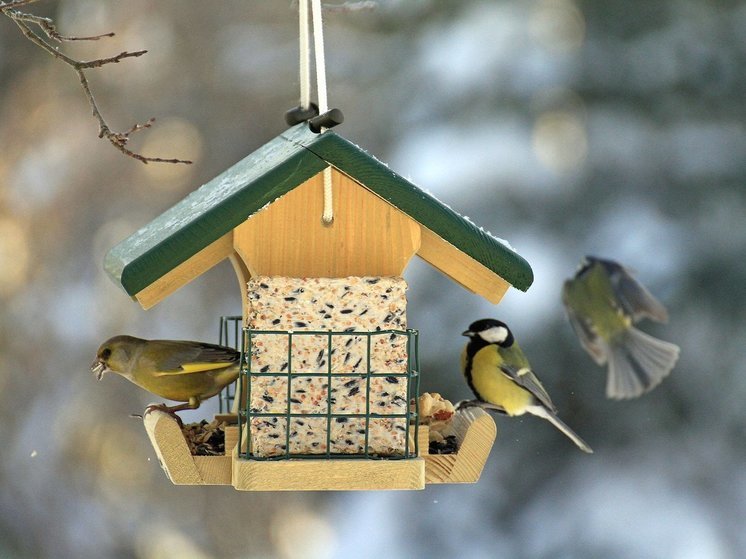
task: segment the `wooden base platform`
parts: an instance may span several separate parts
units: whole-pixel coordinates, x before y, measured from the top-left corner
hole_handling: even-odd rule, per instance
[[[231,485],[240,491],[344,490],[422,490],[426,484],[455,483],[473,483],[478,480],[496,437],[496,426],[490,415],[478,407],[456,412],[453,420],[459,447],[458,453],[447,455],[428,455],[428,426],[420,426],[419,439],[420,457],[402,460],[328,459],[298,459],[263,461],[239,459],[237,455],[237,424],[226,426],[226,456],[192,456],[176,419],[160,411],[149,412],[144,419],[144,424],[161,466],[172,483],[179,485]]]
[[[261,461],[240,459],[236,458],[234,448],[233,473],[233,485],[237,490],[256,491],[331,490],[417,490],[425,488],[425,464],[422,458],[395,460],[333,459],[294,459],[271,461]]]

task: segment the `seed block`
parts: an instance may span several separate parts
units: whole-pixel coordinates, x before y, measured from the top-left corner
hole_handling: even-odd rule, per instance
[[[371,413],[380,416],[405,413],[407,409],[407,336],[383,331],[406,329],[406,281],[397,277],[296,278],[253,277],[249,282],[249,329],[274,333],[252,333],[250,341],[251,371],[256,374],[251,376],[249,407],[251,413],[276,414],[283,417],[255,417],[250,421],[251,451],[254,456],[278,456],[289,450],[290,454],[365,453],[366,418],[353,416]],[[368,423],[368,452],[376,454],[401,454],[404,449],[406,427],[404,418],[372,417]],[[292,417],[288,447],[286,412],[293,414],[334,414],[333,418]],[[382,332],[371,336],[360,335],[359,332]],[[336,332],[331,336],[312,332]],[[344,414],[354,417],[335,417]]]

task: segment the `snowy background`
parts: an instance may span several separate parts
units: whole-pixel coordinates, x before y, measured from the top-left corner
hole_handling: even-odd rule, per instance
[[[55,18],[63,34],[118,33],[114,39],[62,47],[85,59],[145,48],[148,55],[94,72],[91,82],[105,116],[119,129],[157,115],[157,125],[132,141],[147,155],[192,158],[194,166],[146,165],[125,158],[99,139],[74,73],[23,38],[10,20],[0,19],[0,429],[0,557],[247,558],[308,559],[446,557],[537,559],[551,558],[736,559],[746,550],[746,288],[746,3],[732,0],[468,0],[378,0],[376,10],[327,14],[326,30],[330,104],[343,110],[347,121],[336,130],[514,247],[532,265],[537,281],[526,294],[512,289],[498,308],[465,291],[418,260],[408,269],[410,325],[420,330],[424,390],[439,391],[454,402],[470,395],[458,372],[459,334],[472,320],[493,315],[510,324],[563,416],[597,451],[584,456],[550,425],[535,418],[498,418],[498,440],[477,486],[430,486],[422,492],[242,494],[225,487],[174,487],[164,477],[140,422],[129,418],[154,397],[116,377],[97,384],[88,369],[99,342],[115,334],[217,341],[219,316],[239,312],[240,300],[231,266],[222,264],[145,313],[106,277],[101,266],[106,250],[284,129],[283,112],[298,103],[296,6],[289,0],[225,0],[218,4],[184,0],[52,0],[29,8]],[[604,399],[605,375],[578,346],[561,308],[559,290],[585,253],[612,258],[628,264],[670,310],[669,325],[642,325],[646,331],[681,345],[682,356],[672,375],[657,390],[634,402],[614,402]],[[210,416],[217,404],[210,402],[186,419]]]

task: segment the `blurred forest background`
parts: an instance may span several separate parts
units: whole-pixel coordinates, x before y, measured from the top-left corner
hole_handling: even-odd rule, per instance
[[[133,139],[134,148],[148,155],[194,159],[193,166],[142,164],[120,154],[100,139],[74,72],[23,38],[11,20],[0,18],[0,483],[0,557],[245,558],[373,558],[385,557],[724,559],[742,557],[746,548],[746,366],[744,358],[746,288],[746,3],[732,0],[378,0],[374,10],[328,12],[325,25],[330,104],[343,110],[347,121],[336,130],[513,246],[532,264],[537,281],[527,294],[512,290],[498,308],[465,291],[419,261],[409,269],[409,323],[422,333],[423,387],[455,401],[470,396],[458,373],[459,333],[474,319],[493,315],[510,323],[563,416],[597,451],[587,457],[539,418],[497,418],[499,437],[478,485],[429,487],[423,492],[242,494],[225,487],[173,487],[161,471],[141,423],[128,417],[154,398],[118,377],[96,382],[88,370],[99,342],[115,334],[217,341],[219,316],[239,312],[239,295],[231,265],[224,263],[145,313],[103,274],[102,259],[108,249],[199,186],[284,130],[283,111],[297,104],[297,5],[288,0],[224,0],[217,4],[186,0],[49,0],[28,9],[55,18],[62,33],[82,35],[116,31],[116,38],[60,47],[86,59],[146,48],[149,54],[89,73],[101,109],[112,125],[122,129],[156,115],[156,126]],[[678,367],[660,387],[637,401],[615,402],[604,399],[605,373],[581,350],[563,315],[559,290],[585,253],[625,262],[670,309],[670,324],[642,328],[683,347]],[[185,418],[212,417],[215,401]]]

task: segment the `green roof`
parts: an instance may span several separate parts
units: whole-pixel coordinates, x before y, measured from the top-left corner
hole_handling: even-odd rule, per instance
[[[313,133],[305,122],[289,129],[195,191],[109,251],[105,258],[104,267],[108,275],[130,295],[134,295],[207,246],[227,233],[264,207],[295,188],[330,165],[340,170],[507,281],[520,290],[527,291],[533,280],[533,273],[527,262],[503,243],[396,173],[365,151],[329,130],[319,134]]]

